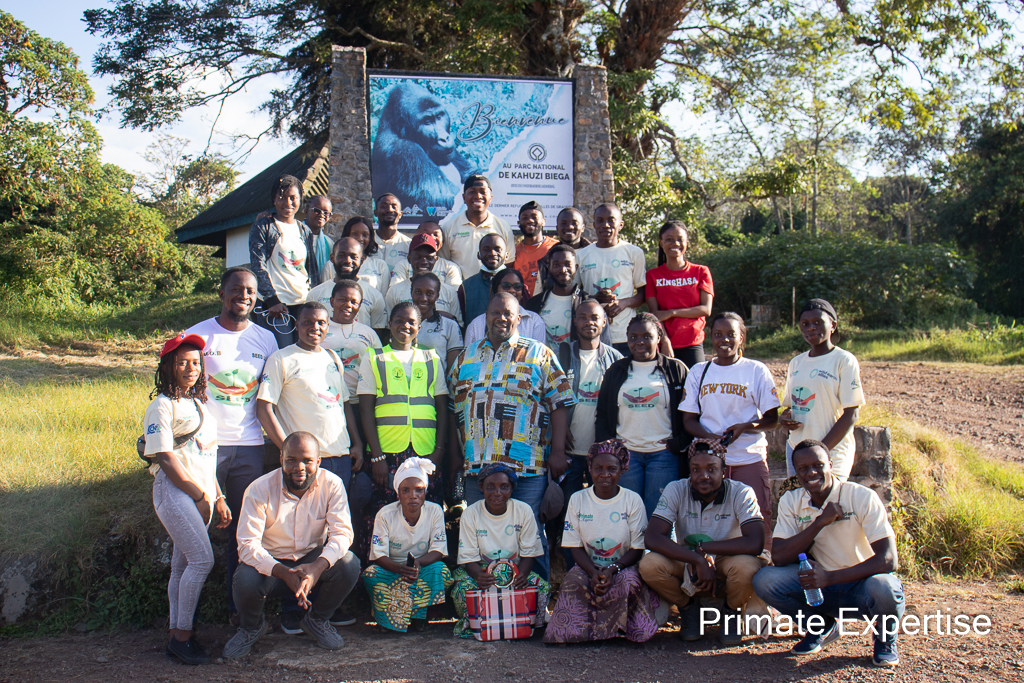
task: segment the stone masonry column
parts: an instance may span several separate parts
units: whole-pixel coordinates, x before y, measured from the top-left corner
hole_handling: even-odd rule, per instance
[[[574,204],[584,215],[588,236],[593,239],[592,221],[595,208],[602,203],[615,201],[615,193],[612,160],[610,121],[608,105],[607,73],[605,67],[576,65],[574,69],[573,78],[575,82],[574,171]]]
[[[327,230],[330,237],[337,238],[345,222],[355,215],[372,216],[372,195],[370,169],[370,153],[366,88],[365,49],[334,45],[332,49],[331,99],[330,106],[331,118],[329,139],[330,149],[329,191],[334,213]]]

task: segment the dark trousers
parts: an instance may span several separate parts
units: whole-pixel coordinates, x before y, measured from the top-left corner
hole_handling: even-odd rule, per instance
[[[261,623],[266,599],[272,597],[283,598],[290,595],[294,601],[294,594],[282,578],[260,574],[253,566],[243,563],[235,571],[233,585],[234,602],[238,609],[241,627],[247,630],[255,630]],[[316,619],[328,620],[357,584],[361,570],[360,562],[353,553],[348,552],[322,574],[316,586],[318,593],[312,603],[311,612]],[[319,547],[297,560],[280,560],[281,565],[291,568],[312,562],[320,556],[323,547]]]
[[[227,529],[228,541],[225,556],[226,573],[229,611],[233,613],[237,611],[234,604],[232,592],[232,584],[233,576],[238,564],[236,531],[238,520],[245,490],[252,482],[263,474],[264,445],[232,446],[222,445],[217,448],[217,475],[218,481],[232,515],[232,520]]]
[[[696,344],[691,346],[673,349],[674,357],[686,365],[688,370],[698,363],[705,362],[705,357],[703,344]]]
[[[253,316],[253,320],[260,326],[268,330],[273,333],[280,349],[295,343],[297,339],[297,330],[296,328],[298,313],[301,304],[287,306],[288,312],[295,320],[290,320],[278,318],[274,319],[274,326],[269,323],[267,316],[263,315],[263,301],[258,303]],[[292,330],[286,333],[282,331],[290,328]]]

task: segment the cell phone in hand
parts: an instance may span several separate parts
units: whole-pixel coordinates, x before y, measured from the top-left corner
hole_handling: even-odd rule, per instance
[[[406,566],[409,567],[414,567],[415,565],[415,559],[410,552],[407,557]]]
[[[727,447],[731,442],[733,438],[734,432],[730,431],[724,435],[720,441],[720,442],[723,447]]]

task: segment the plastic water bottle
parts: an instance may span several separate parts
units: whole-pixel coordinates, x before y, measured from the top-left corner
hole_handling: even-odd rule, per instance
[[[812,589],[805,589],[804,591],[807,604],[811,606],[817,606],[823,604],[823,595],[820,588],[814,588]],[[802,553],[799,556],[799,568],[801,571],[806,570],[811,570],[812,566],[808,560],[806,554]]]

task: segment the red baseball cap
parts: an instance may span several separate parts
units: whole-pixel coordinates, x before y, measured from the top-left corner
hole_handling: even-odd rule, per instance
[[[433,235],[418,233],[412,237],[410,245],[410,251],[414,250],[420,247],[425,246],[432,248],[435,252],[438,251],[438,245],[436,240]]]
[[[166,341],[159,355],[162,357],[173,351],[183,344],[188,344],[194,346],[200,350],[205,349],[205,341],[201,336],[194,334],[187,335],[183,331],[176,336]]]

